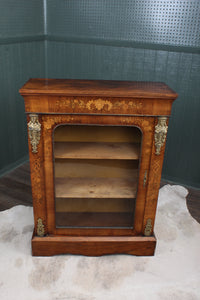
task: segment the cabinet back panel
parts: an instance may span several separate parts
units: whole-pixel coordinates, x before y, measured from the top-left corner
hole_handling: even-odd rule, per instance
[[[112,177],[124,177],[129,178],[137,174],[138,170],[138,166],[139,160],[60,160],[56,160],[55,167],[55,177]]]
[[[112,199],[103,199],[105,198],[97,199],[99,198],[91,199],[79,199],[71,198],[65,199],[61,198],[57,198],[56,201],[56,212],[105,212],[103,213],[110,212],[130,212],[133,208],[133,204],[132,206],[133,199],[116,199],[118,198]]]
[[[54,132],[54,141],[59,141],[59,142],[63,141],[76,142],[74,141],[83,142],[126,142],[139,143],[141,139],[141,133],[139,129],[135,127],[109,126],[100,126],[80,125],[63,125],[57,127]]]

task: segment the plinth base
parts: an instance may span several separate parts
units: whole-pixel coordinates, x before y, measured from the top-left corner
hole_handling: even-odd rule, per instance
[[[90,256],[99,256],[109,254],[128,254],[140,256],[150,256],[154,255],[156,244],[156,240],[155,236],[148,237],[138,236],[115,236],[117,237],[99,236],[80,237],[72,236],[56,236],[51,235],[43,237],[33,236],[32,241],[32,256],[49,256],[61,254],[76,254]]]

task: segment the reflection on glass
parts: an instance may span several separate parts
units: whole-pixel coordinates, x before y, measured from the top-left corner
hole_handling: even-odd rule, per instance
[[[141,144],[141,133],[139,129],[135,127],[72,125],[63,125],[57,127],[54,132],[54,154],[55,186],[55,199],[56,227],[94,227],[133,228],[135,203],[137,190],[139,161]]]

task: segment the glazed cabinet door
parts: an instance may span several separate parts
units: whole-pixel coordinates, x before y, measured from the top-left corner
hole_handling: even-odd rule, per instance
[[[87,116],[87,121],[82,121],[85,116],[67,115],[43,115],[44,165],[46,193],[46,201],[48,220],[48,230],[50,234],[73,235],[142,235],[143,221],[148,175],[152,146],[152,129],[154,125],[154,118],[150,117],[92,116]]]
[[[56,228],[123,228],[132,229],[134,216],[136,197],[137,192],[142,135],[140,130],[136,127],[132,126],[125,126],[75,125],[68,124],[56,127],[53,134],[54,140],[54,167],[55,189],[55,206]]]

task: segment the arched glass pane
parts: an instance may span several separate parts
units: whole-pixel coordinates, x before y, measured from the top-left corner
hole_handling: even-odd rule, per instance
[[[65,227],[82,227],[122,228],[133,228],[136,197],[137,191],[142,133],[137,127],[131,126],[67,125],[61,125],[56,128],[54,132],[54,165],[55,187],[55,201],[56,223],[56,228]]]

